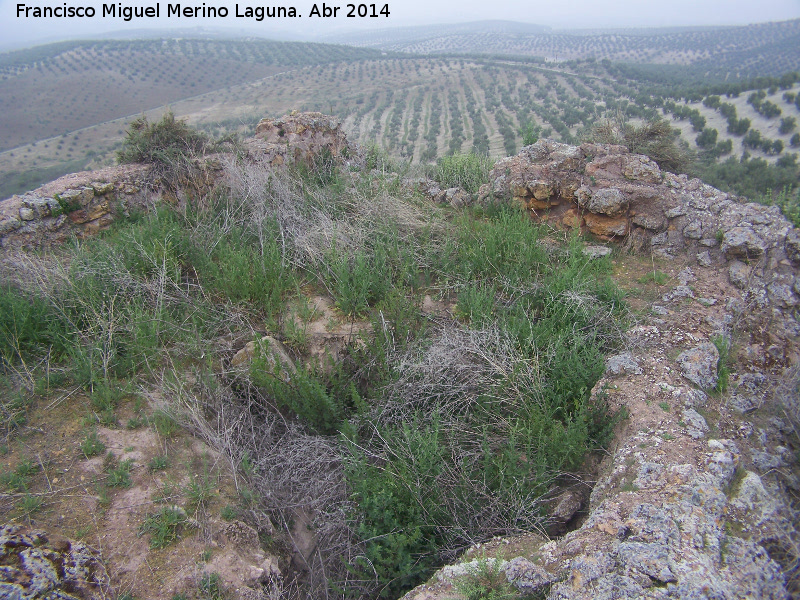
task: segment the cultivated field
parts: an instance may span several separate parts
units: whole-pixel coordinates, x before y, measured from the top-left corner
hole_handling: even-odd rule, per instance
[[[595,124],[609,118],[639,123],[658,117],[667,118],[690,150],[709,164],[747,155],[774,164],[790,162],[800,143],[797,76],[785,76],[734,83],[709,76],[702,86],[675,76],[675,66],[622,63],[590,59],[551,63],[523,57],[473,54],[456,57],[412,54],[385,53],[365,48],[295,43],[174,39],[164,40],[65,43],[0,55],[0,101],[10,108],[0,116],[0,197],[22,192],[63,173],[112,163],[128,122],[143,114],[156,118],[168,110],[219,137],[233,134],[252,135],[258,119],[297,110],[314,110],[338,115],[351,138],[363,145],[377,145],[393,157],[417,163],[430,163],[447,154],[473,151],[495,157],[513,154],[527,141],[544,136],[575,144],[588,137]],[[608,34],[609,55],[635,60],[640,44],[687,38],[684,48],[716,45],[722,63],[734,47],[743,63],[763,55],[763,41],[770,35],[781,66],[799,68],[789,41],[800,21],[750,27],[667,32],[656,35]],[[495,22],[483,34],[464,26],[450,36],[543,36],[542,31]],[[582,54],[592,54],[598,33],[566,36],[583,41]],[[431,29],[398,32],[398,42],[424,38]],[[621,43],[629,54],[613,54]],[[386,41],[369,45],[388,48]]]

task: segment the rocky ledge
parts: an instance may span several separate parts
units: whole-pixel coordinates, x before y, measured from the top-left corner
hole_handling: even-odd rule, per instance
[[[776,208],[747,203],[693,179],[662,172],[654,162],[617,146],[571,146],[545,139],[494,165],[490,184],[483,187],[477,201],[519,203],[536,219],[567,228],[580,228],[603,240],[619,242],[659,263],[652,266],[672,274],[670,286],[644,308],[627,334],[627,347],[607,360],[607,371],[592,392],[605,395],[613,407],[625,407],[630,417],[619,426],[615,444],[604,459],[582,521],[579,512],[572,532],[553,540],[534,534],[494,541],[471,549],[459,563],[440,570],[428,583],[405,595],[405,600],[458,598],[459,581],[478,573],[487,555],[518,591],[550,599],[673,598],[714,599],[795,597],[800,591],[796,500],[799,494],[797,417],[800,413],[798,390],[798,233]]]

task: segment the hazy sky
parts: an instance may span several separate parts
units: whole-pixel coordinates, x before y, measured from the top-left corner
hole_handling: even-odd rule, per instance
[[[377,3],[378,10],[388,3],[390,16],[370,19],[342,18],[348,2],[326,1],[327,6],[340,6],[339,19],[308,17],[314,0],[269,0],[269,4],[256,0],[239,0],[240,13],[245,7],[272,6],[294,6],[301,17],[292,19],[265,18],[262,22],[235,16],[236,0],[197,0],[193,2],[180,2],[181,6],[229,6],[228,18],[165,18],[168,4],[174,4],[176,0],[148,0],[122,1],[122,5],[144,7],[160,4],[161,19],[141,18],[126,22],[119,18],[101,18],[103,0],[0,0],[0,48],[35,45],[43,40],[78,36],[97,37],[108,31],[162,27],[222,27],[241,30],[245,28],[266,33],[280,31],[289,34],[317,35],[364,27],[370,28],[490,19],[509,20],[547,25],[556,28],[635,27],[656,27],[682,25],[733,25],[800,18],[800,0],[619,0],[615,1],[587,0],[395,0]],[[23,2],[30,7],[69,7],[92,6],[97,10],[94,18],[26,18],[17,16],[17,6]]]

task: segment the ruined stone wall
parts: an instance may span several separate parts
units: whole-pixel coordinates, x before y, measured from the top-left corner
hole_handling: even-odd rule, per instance
[[[458,583],[480,571],[480,555],[498,556],[494,565],[518,591],[549,599],[610,600],[614,598],[781,599],[800,594],[800,567],[797,502],[800,492],[798,456],[798,321],[800,248],[797,231],[776,208],[747,203],[694,179],[663,172],[649,158],[630,154],[624,147],[591,145],[571,146],[545,139],[494,165],[490,183],[480,191],[479,202],[514,202],[526,208],[533,218],[561,227],[576,228],[653,259],[653,267],[673,274],[671,284],[636,317],[618,354],[607,358],[606,373],[591,393],[604,395],[613,408],[626,408],[630,417],[620,425],[578,527],[561,538],[548,539],[537,532],[478,545],[459,563],[441,569],[428,583],[408,593],[404,600],[434,600],[458,597]],[[721,364],[717,345],[734,344],[727,364]],[[717,389],[721,366],[730,370],[727,389]],[[465,195],[452,193],[448,196],[461,204]],[[432,197],[449,198],[436,189]]]
[[[91,172],[84,172],[67,175],[29,192],[0,201],[0,248],[40,248],[59,244],[73,236],[80,238],[92,235],[105,228],[118,216],[136,208],[145,208],[152,205],[156,191],[149,189],[146,176],[147,168],[141,165],[125,165]]]
[[[134,209],[150,210],[161,198],[173,204],[183,201],[183,197],[196,195],[197,190],[178,190],[148,176],[148,167],[144,165],[121,165],[100,170],[67,175],[29,192],[0,201],[0,248],[38,248],[59,244],[72,236],[80,238],[94,234],[110,225],[117,216],[127,214]],[[337,119],[317,113],[294,113],[278,119],[264,119],[257,125],[255,138],[245,141],[246,155],[240,158],[264,165],[268,169],[284,168],[298,161],[313,164],[316,156],[321,156],[337,165],[345,160],[358,161],[358,149],[349,143]],[[198,161],[197,177],[200,181],[189,181],[177,184],[208,190],[225,176],[221,157],[210,156]]]

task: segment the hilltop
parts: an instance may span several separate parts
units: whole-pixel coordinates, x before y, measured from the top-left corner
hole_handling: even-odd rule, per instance
[[[679,28],[668,30],[570,30],[554,31],[541,26],[503,22],[479,22],[460,25],[391,29],[363,34],[351,34],[329,38],[334,42],[415,54],[437,54],[454,53],[523,56],[558,62],[579,59],[607,60],[651,65],[682,65],[684,76],[702,75],[707,78],[727,80],[781,74],[796,69],[800,61],[800,18],[789,21],[733,27]]]
[[[495,163],[471,154],[441,160],[431,179],[349,141],[335,118],[316,113],[260,120],[253,137],[221,147],[170,116],[158,122],[140,121],[129,131],[123,157],[149,161],[70,175],[0,203],[0,307],[0,353],[4,439],[0,507],[9,525],[0,530],[1,590],[61,590],[86,597],[259,598],[347,597],[468,598],[482,596],[565,598],[666,597],[701,593],[781,599],[798,590],[797,514],[800,389],[798,370],[800,235],[777,207],[748,203],[613,144],[568,145],[544,138]]]

